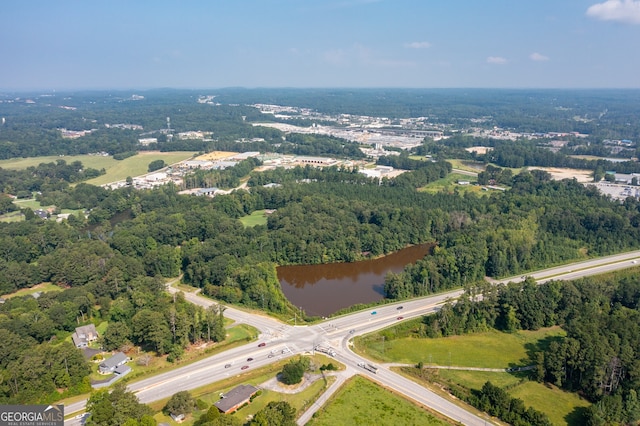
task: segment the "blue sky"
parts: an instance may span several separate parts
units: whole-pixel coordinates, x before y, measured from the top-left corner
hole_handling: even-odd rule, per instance
[[[27,90],[183,88],[274,87],[556,88],[640,88],[640,0],[214,0],[171,1],[167,0],[3,0],[0,6],[0,90],[11,91]]]

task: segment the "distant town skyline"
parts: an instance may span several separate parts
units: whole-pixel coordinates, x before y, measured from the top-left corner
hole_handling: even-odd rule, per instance
[[[532,1],[478,0],[292,0],[194,1],[156,0],[93,2],[74,0],[6,0],[0,10],[0,91],[115,89],[260,87],[517,88],[639,88],[640,0],[538,0]]]

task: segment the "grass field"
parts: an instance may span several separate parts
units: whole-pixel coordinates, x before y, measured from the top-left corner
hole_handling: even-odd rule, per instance
[[[0,215],[0,222],[18,222],[24,220],[24,218],[21,211],[15,211],[15,212],[5,213],[7,214]]]
[[[143,151],[138,154],[120,161],[114,159],[110,156],[106,157],[100,156],[81,155],[75,156],[50,156],[40,157],[20,158],[5,160],[0,160],[0,168],[15,170],[24,169],[44,163],[55,162],[60,159],[65,161],[69,164],[75,161],[81,161],[84,167],[98,169],[106,169],[106,174],[85,182],[95,185],[100,185],[112,182],[126,179],[127,176],[135,177],[147,173],[149,163],[156,160],[161,159],[168,164],[173,164],[193,157],[196,153],[183,151],[177,152],[161,152],[153,151],[149,152]]]
[[[37,292],[59,292],[63,290],[62,288],[51,283],[43,283],[34,286],[30,288],[21,289],[13,293],[1,296],[6,299],[18,296],[24,296],[33,294]]]
[[[464,181],[471,182],[476,181],[475,177],[453,172],[449,174],[444,178],[436,180],[421,188],[418,190],[430,193],[439,193],[445,191],[450,193],[454,193],[454,188],[456,188],[461,192],[474,192],[479,194],[482,193],[481,187],[476,185],[459,185],[457,181]]]
[[[503,333],[496,331],[434,339],[405,338],[393,340],[393,329],[386,330],[384,345],[380,333],[356,339],[356,347],[361,353],[378,360],[415,364],[421,361],[426,365],[492,368],[504,368],[528,365],[531,352],[546,348],[550,342],[565,335],[564,331],[558,327],[554,327],[533,331],[522,331],[515,333]],[[456,385],[468,389],[480,390],[485,382],[490,381],[495,385],[508,390],[511,396],[522,399],[526,406],[530,406],[546,414],[555,425],[580,426],[582,410],[591,404],[577,395],[563,391],[555,387],[530,381],[526,372],[515,373],[507,372],[473,371],[438,369],[432,371],[428,381],[440,382],[452,386]]]
[[[434,372],[433,380],[453,385],[459,385],[468,389],[480,390],[485,382],[489,381],[496,386],[507,389],[511,396],[522,400],[526,407],[530,406],[546,414],[554,425],[567,426],[582,426],[582,411],[591,404],[575,393],[569,393],[550,385],[529,381],[524,373],[517,374],[501,372],[460,371],[443,369]]]
[[[355,339],[356,349],[366,356],[387,362],[395,362],[413,364],[422,362],[426,365],[457,366],[491,368],[507,368],[526,365],[530,363],[529,358],[529,351],[547,344],[549,340],[564,335],[564,331],[557,327],[533,331],[522,331],[515,333],[504,333],[495,331],[443,338],[429,339],[406,338],[400,339],[392,339],[388,338],[383,341],[380,334],[375,334]],[[392,329],[384,334],[393,333]]]
[[[453,169],[463,170],[477,173],[483,171],[487,165],[479,161],[456,159],[447,159],[446,161],[451,164]]]
[[[13,203],[17,206],[21,208],[31,208],[32,210],[36,210],[44,207],[39,204],[41,203],[34,198],[30,198],[32,199],[24,199],[14,200]]]
[[[346,383],[311,420],[307,424],[308,426],[367,425],[385,426],[408,425],[445,425],[449,424],[409,401],[359,376],[355,376]]]
[[[148,165],[153,161],[158,160],[162,160],[167,164],[172,164],[189,159],[194,156],[194,152],[169,152],[165,153],[159,152],[141,152],[138,154],[120,161],[113,160],[109,167],[104,167],[107,173],[96,178],[86,181],[87,184],[100,185],[125,179],[129,176],[133,177],[142,175],[148,173]]]
[[[528,381],[519,385],[515,388],[509,389],[510,396],[522,399],[527,406],[531,406],[547,415],[554,425],[580,426],[582,421],[582,413],[585,408],[591,405],[590,403],[576,394],[563,391],[553,386],[547,386],[541,383]]]
[[[260,211],[255,211],[249,215],[243,217],[239,219],[246,229],[246,227],[253,227],[259,225],[266,225],[267,221],[267,217],[264,210],[258,210]]]

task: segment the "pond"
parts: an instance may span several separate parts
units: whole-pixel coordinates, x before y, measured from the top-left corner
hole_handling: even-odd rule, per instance
[[[277,270],[279,280],[284,294],[291,303],[301,309],[309,316],[327,316],[340,310],[359,303],[370,303],[382,300],[384,296],[384,282],[387,272],[399,273],[409,264],[421,259],[430,252],[433,244],[423,244],[409,247],[380,258],[350,263],[340,263],[316,265],[279,266]]]

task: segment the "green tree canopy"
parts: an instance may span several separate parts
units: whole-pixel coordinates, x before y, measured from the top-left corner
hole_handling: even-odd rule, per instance
[[[284,383],[288,385],[296,384],[301,382],[305,372],[309,366],[309,359],[304,357],[300,357],[296,360],[292,360],[284,366],[282,371],[280,374],[280,380]]]
[[[194,409],[196,404],[195,400],[192,396],[188,391],[180,391],[172,396],[164,407],[164,411],[168,414],[175,414],[177,415],[182,414],[186,415],[191,413]]]
[[[149,417],[154,413],[149,406],[140,403],[134,393],[127,391],[124,383],[120,382],[114,386],[113,391],[110,392],[106,389],[98,391],[89,398],[87,405],[87,412],[92,413],[85,424],[88,426],[120,426],[126,424],[131,420],[135,420],[138,424],[142,424],[152,426],[156,425],[155,419]]]
[[[287,401],[273,401],[268,403],[266,407],[256,413],[249,426],[296,426],[296,411]]]

